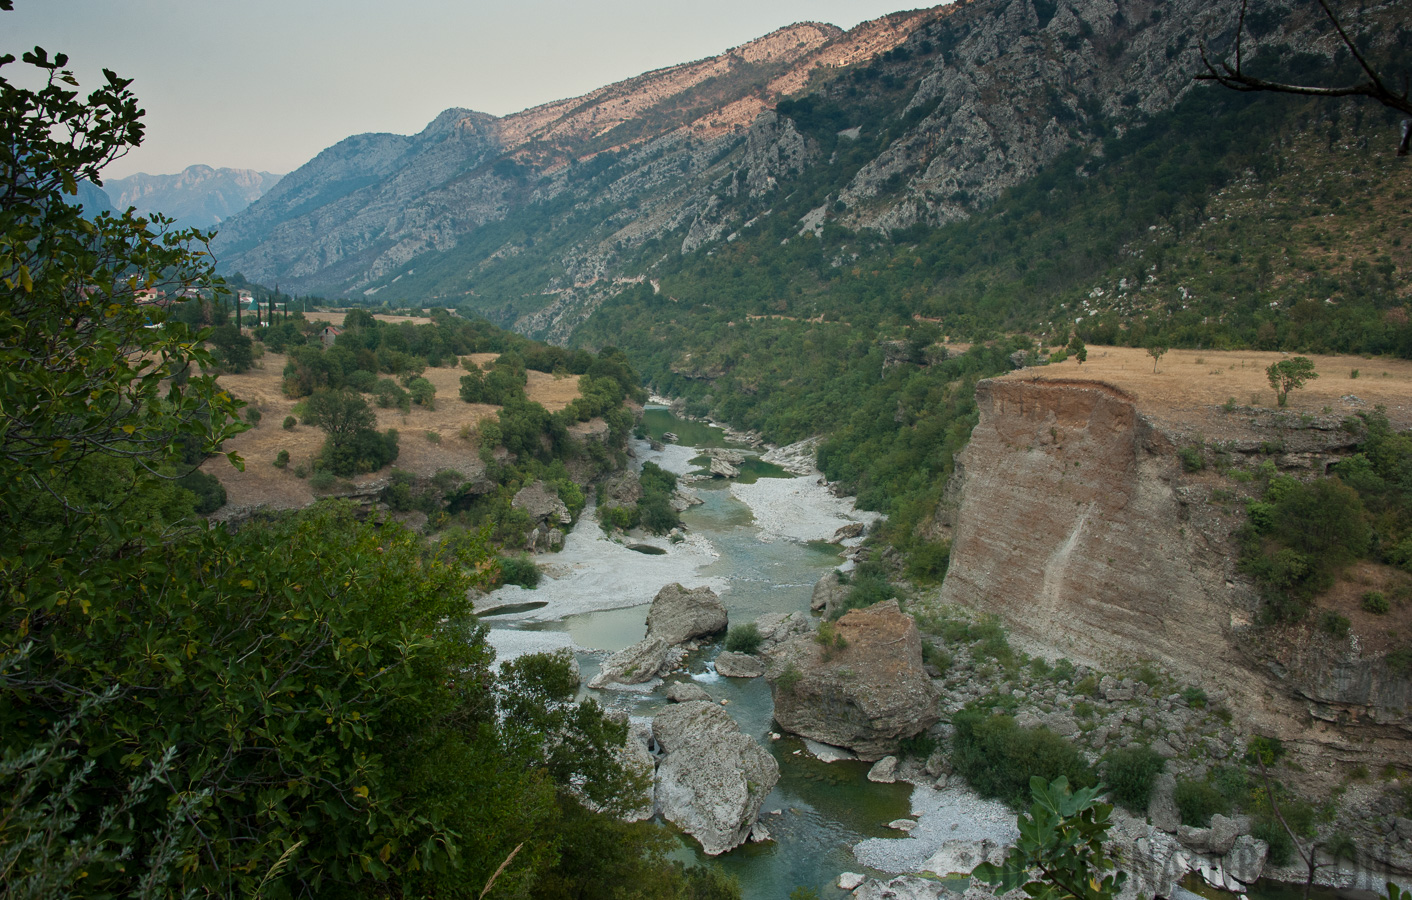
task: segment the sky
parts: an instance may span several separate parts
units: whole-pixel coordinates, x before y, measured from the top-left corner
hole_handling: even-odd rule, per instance
[[[914,5],[896,0],[502,0],[15,0],[13,12],[0,12],[0,53],[16,54],[38,45],[51,53],[64,52],[85,91],[98,84],[103,67],[134,80],[132,88],[146,111],[146,141],[104,171],[109,179],[139,173],[170,174],[194,164],[287,173],[346,136],[368,132],[417,133],[445,108],[459,106],[500,116],[576,95],[650,70],[711,56],[797,21],[828,22],[844,28]]]

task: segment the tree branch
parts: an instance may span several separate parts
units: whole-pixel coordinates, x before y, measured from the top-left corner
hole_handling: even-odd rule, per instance
[[[1229,89],[1242,92],[1269,92],[1318,97],[1367,97],[1386,107],[1412,116],[1412,103],[1406,90],[1400,95],[1387,87],[1377,71],[1361,52],[1326,0],[1317,0],[1342,42],[1367,76],[1367,80],[1345,85],[1329,86],[1302,85],[1268,80],[1247,74],[1243,67],[1243,40],[1248,0],[1242,0],[1237,26],[1234,66],[1225,59],[1212,61],[1204,41],[1200,44],[1201,59],[1206,71],[1193,77],[1199,81],[1212,81]],[[1405,156],[1409,155],[1409,139],[1412,135],[1412,124],[1405,120],[1396,155]]]

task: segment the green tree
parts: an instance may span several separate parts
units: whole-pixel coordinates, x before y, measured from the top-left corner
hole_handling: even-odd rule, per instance
[[[1276,394],[1279,408],[1286,406],[1288,393],[1292,390],[1302,388],[1306,382],[1319,377],[1311,360],[1301,356],[1281,360],[1271,364],[1266,370],[1267,377]]]
[[[1112,807],[1096,800],[1101,788],[1090,787],[1071,792],[1067,779],[1062,776],[1049,783],[1037,776],[1030,781],[1033,805],[1016,819],[1021,837],[1000,867],[987,862],[976,868],[974,875],[1007,891],[1020,887],[1035,900],[1113,900],[1126,878],[1126,873],[1115,872],[1115,858],[1103,845],[1111,825]],[[1039,873],[1039,879],[1030,879],[1031,870]]]
[[[1075,357],[1080,365],[1086,361],[1087,357],[1087,351],[1086,346],[1077,332],[1073,332],[1067,347],[1068,352]]]
[[[101,169],[142,138],[140,112],[126,80],[105,69],[103,86],[82,99],[62,53],[52,57],[39,47],[22,56],[39,88],[24,88],[0,74],[0,372],[0,510],[16,514],[36,490],[64,500],[74,470],[95,454],[131,460],[139,468],[154,470],[172,458],[175,443],[189,438],[203,454],[214,450],[224,438],[245,428],[232,417],[239,404],[215,387],[213,360],[187,325],[168,318],[162,306],[137,302],[149,290],[215,289],[219,286],[202,254],[207,234],[173,229],[161,215],[142,221],[126,213],[85,219],[73,201],[81,178],[101,184]],[[15,57],[5,54],[0,67],[14,65]],[[105,502],[122,503],[121,491]]]
[[[1157,366],[1160,358],[1168,352],[1169,347],[1159,344],[1152,344],[1147,349],[1148,355],[1152,357],[1154,361],[1154,374],[1157,373]]]
[[[408,382],[407,389],[413,403],[431,409],[435,409],[435,387],[428,379],[419,376]]]
[[[524,894],[558,859],[559,797],[573,791],[609,803],[624,791],[607,750],[622,727],[564,697],[565,661],[538,662],[533,692],[518,680],[510,696],[489,672],[493,655],[463,598],[493,567],[483,546],[450,561],[398,527],[359,522],[348,507],[332,506],[239,529],[176,528],[191,498],[168,479],[189,450],[201,458],[238,430],[235,402],[206,375],[214,362],[198,335],[139,298],[160,283],[216,285],[193,233],[153,232],[144,220],[112,215],[89,222],[68,202],[78,185],[141,137],[140,112],[123,79],[105,72],[106,86],[80,100],[63,59],[36,50],[25,59],[40,74],[32,91],[0,77],[0,384],[0,804],[0,896],[106,896],[478,893],[515,847],[524,846],[495,884],[508,895]],[[500,726],[511,713],[518,718],[513,740]]]

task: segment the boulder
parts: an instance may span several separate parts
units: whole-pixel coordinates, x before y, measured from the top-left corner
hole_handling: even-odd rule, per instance
[[[603,507],[631,506],[635,505],[642,496],[642,491],[640,483],[636,475],[630,471],[624,471],[613,474],[603,482]]]
[[[938,881],[913,875],[902,875],[885,882],[869,878],[855,889],[853,895],[858,900],[957,900],[961,896],[948,889]]]
[[[550,524],[566,525],[572,523],[572,518],[567,507],[554,491],[541,481],[536,481],[521,489],[512,500],[512,506],[525,511],[532,521]]]
[[[751,655],[729,651],[722,651],[715,660],[715,666],[717,673],[725,677],[740,678],[755,678],[764,674],[765,668],[760,660]]]
[[[911,819],[897,819],[888,823],[887,827],[891,829],[909,833],[915,829],[918,824],[917,820]]]
[[[1230,851],[1240,833],[1240,829],[1236,822],[1232,819],[1220,814],[1216,814],[1211,817],[1208,839],[1208,850],[1217,855],[1224,855]]]
[[[686,702],[667,707],[653,719],[653,736],[665,754],[656,770],[656,799],[661,815],[698,840],[707,855],[718,855],[744,843],[750,835],[763,801],[779,779],[778,764],[755,740],[741,733],[733,720],[721,707],[708,702]]]
[[[723,459],[717,458],[712,458],[709,467],[709,472],[713,477],[732,478],[737,477],[740,473],[738,467]]]
[[[870,782],[892,784],[897,780],[898,760],[896,756],[886,756],[876,762],[867,773],[867,777]]]
[[[781,646],[772,658],[767,676],[772,685],[776,722],[793,734],[853,750],[864,760],[874,761],[898,750],[901,740],[914,736],[939,721],[937,709],[938,693],[922,666],[920,633],[911,617],[902,613],[895,599],[850,612],[834,623],[836,637],[827,648],[811,636],[796,636]]]
[[[810,610],[817,612],[831,611],[847,594],[848,588],[840,583],[840,573],[834,569],[821,577],[814,587],[810,603]]]
[[[1099,689],[1105,699],[1111,702],[1130,701],[1136,696],[1133,685],[1130,679],[1119,680],[1110,675],[1106,675],[1100,680]]]
[[[1198,828],[1184,825],[1180,825],[1176,833],[1177,839],[1185,846],[1195,851],[1204,853],[1209,849],[1210,841],[1210,828]]]
[[[1122,869],[1129,873],[1117,900],[1136,900],[1155,896],[1173,898],[1179,881],[1190,869],[1190,855],[1172,835],[1152,829],[1142,818],[1131,816],[1119,809],[1113,812],[1113,826],[1109,834],[1111,845],[1122,861]]]
[[[659,639],[669,646],[678,645],[695,638],[708,636],[725,630],[727,623],[727,613],[714,591],[707,587],[689,590],[676,583],[664,586],[653,599],[646,621],[648,638]]]
[[[1041,720],[1042,724],[1054,733],[1064,737],[1072,737],[1080,733],[1080,728],[1075,718],[1067,712],[1057,712],[1044,716]]]
[[[686,681],[684,682],[673,682],[668,686],[666,694],[669,701],[678,703],[696,701],[711,701],[710,695],[700,686],[694,682]]]
[[[845,891],[853,891],[868,879],[863,874],[845,872],[839,875],[836,883],[838,888]]]
[[[636,684],[648,681],[669,668],[668,661],[669,645],[659,638],[649,637],[613,654],[605,662],[603,668],[589,683],[589,688],[600,688],[612,683]]]
[[[866,531],[866,524],[861,522],[854,522],[837,528],[829,543],[834,544],[840,544],[844,541],[862,536]]]
[[[674,492],[669,501],[672,508],[678,513],[682,512],[691,507],[704,503],[700,496],[690,489],[678,487]]]
[[[1179,811],[1175,799],[1176,779],[1172,773],[1161,773],[1155,779],[1147,813],[1149,819],[1154,827],[1169,834],[1175,834],[1181,824]]]
[[[789,639],[798,635],[812,633],[814,626],[814,620],[801,610],[788,614],[765,614],[756,619],[755,623],[762,638],[762,642],[759,654],[769,653]]]
[[[1241,835],[1235,838],[1230,849],[1222,858],[1222,867],[1228,876],[1245,885],[1251,885],[1262,876],[1268,853],[1268,843],[1248,835]]]
[[[948,840],[943,842],[938,850],[922,865],[923,869],[943,876],[953,874],[969,874],[979,865],[988,861],[998,865],[1003,861],[1005,850],[990,840]]]

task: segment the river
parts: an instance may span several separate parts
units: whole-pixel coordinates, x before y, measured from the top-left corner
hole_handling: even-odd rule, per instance
[[[689,537],[677,545],[660,538],[643,541],[666,552],[649,556],[607,539],[587,510],[559,553],[538,558],[546,574],[535,590],[506,587],[491,597],[492,603],[508,604],[485,618],[492,625],[491,642],[502,656],[569,646],[575,652],[587,684],[608,654],[642,639],[650,600],[662,586],[676,581],[687,587],[709,586],[720,595],[732,623],[748,622],[763,614],[808,610],[813,585],[826,571],[845,563],[839,547],[825,542],[839,526],[875,517],[830,494],[813,475],[794,475],[779,466],[758,462],[745,467],[742,478],[730,484],[719,479],[688,484],[704,501],[682,514]],[[844,896],[833,884],[838,872],[872,872],[855,861],[852,846],[866,839],[904,838],[885,824],[909,814],[911,786],[874,784],[866,781],[867,764],[848,761],[824,764],[809,754],[801,741],[788,737],[772,741],[772,700],[766,681],[717,677],[710,663],[721,648],[718,643],[692,655],[685,673],[721,701],[745,733],[755,737],[780,762],[781,780],[762,806],[762,819],[776,840],[743,846],[715,859],[741,882],[744,900],[780,900],[798,886],[812,887],[821,897]],[[650,406],[643,417],[650,435],[674,431],[684,443],[653,451],[645,441],[634,442],[638,462],[651,461],[681,476],[699,467],[698,448],[731,446],[721,430],[673,418],[665,409]],[[661,692],[606,690],[591,692],[605,706],[645,719],[667,704]],[[683,836],[682,859],[705,858],[691,838]]]

